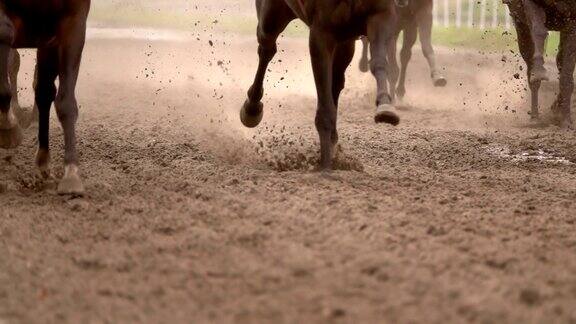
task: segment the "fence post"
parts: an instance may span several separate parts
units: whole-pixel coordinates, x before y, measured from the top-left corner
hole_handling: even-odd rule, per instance
[[[433,2],[433,19],[434,25],[437,25],[438,23],[438,3],[434,1]]]
[[[449,5],[449,4],[448,0],[444,0],[444,27],[449,27],[450,25]]]
[[[474,9],[475,1],[477,0],[469,0],[468,12],[468,16],[467,23],[470,28],[474,26]]]
[[[456,25],[459,29],[461,26],[462,14],[461,12],[462,8],[461,4],[461,0],[456,0]]]
[[[499,9],[499,1],[501,0],[493,0],[492,15],[492,28],[497,28],[499,24],[499,15],[498,17]]]
[[[479,27],[482,31],[483,30],[485,29],[486,13],[486,0],[481,0],[480,19],[480,23]]]
[[[511,20],[510,13],[508,5],[505,5],[505,26],[506,30],[509,30],[511,26]]]

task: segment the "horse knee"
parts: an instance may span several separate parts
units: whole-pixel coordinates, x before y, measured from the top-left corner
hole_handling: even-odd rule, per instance
[[[4,44],[11,45],[14,41],[15,36],[15,32],[14,27],[11,21],[6,16],[2,15],[0,15],[0,44]]]
[[[55,104],[57,115],[61,123],[70,122],[76,122],[78,115],[78,109],[76,100],[73,96],[61,95],[60,94],[56,97]]]
[[[261,59],[269,60],[274,57],[277,52],[276,37],[272,37],[263,31],[259,27],[257,34],[258,41],[259,45],[258,50],[258,54]]]

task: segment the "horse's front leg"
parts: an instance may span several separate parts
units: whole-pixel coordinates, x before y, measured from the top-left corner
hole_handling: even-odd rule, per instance
[[[320,167],[324,170],[328,170],[332,168],[332,162],[334,151],[334,144],[338,140],[331,137],[336,133],[337,111],[336,105],[333,94],[333,64],[336,46],[336,42],[332,35],[313,26],[310,31],[310,37],[309,41],[310,51],[317,92],[317,111],[315,123],[320,138],[321,154]]]
[[[17,147],[22,141],[22,133],[16,117],[11,107],[12,94],[9,81],[9,58],[15,34],[15,30],[13,24],[0,8],[0,147],[5,149]]]
[[[369,71],[369,59],[368,55],[369,45],[368,39],[364,36],[360,38],[362,43],[362,51],[361,58],[359,63],[359,67],[360,71],[364,73]]]
[[[394,125],[399,124],[400,120],[392,103],[392,98],[389,92],[387,81],[389,73],[393,73],[398,71],[398,66],[390,66],[397,61],[388,61],[388,55],[391,41],[394,41],[394,36],[397,20],[393,10],[375,15],[369,18],[368,25],[368,36],[371,46],[371,70],[377,82],[377,90],[375,123],[388,123]]]
[[[571,107],[571,100],[574,89],[574,74],[576,63],[576,28],[572,28],[561,32],[560,49],[557,57],[560,74],[560,89],[557,101],[557,107],[560,119],[560,124],[562,128],[572,128]]]
[[[65,150],[64,160],[65,166],[65,171],[64,176],[60,182],[58,188],[58,194],[82,194],[85,190],[79,173],[78,162],[78,156],[76,146],[76,124],[78,116],[78,107],[75,92],[85,39],[86,26],[85,17],[80,16],[64,19],[61,23],[59,32],[60,42],[58,50],[58,65],[59,87],[55,101],[55,106],[58,118],[62,126],[64,134]],[[45,120],[41,120],[40,123],[45,123]]]
[[[434,86],[439,87],[443,87],[447,85],[447,81],[437,66],[435,53],[432,44],[433,15],[432,10],[433,3],[431,0],[429,6],[421,11],[421,14],[417,18],[419,21],[419,34],[423,53],[429,64],[431,76]]]

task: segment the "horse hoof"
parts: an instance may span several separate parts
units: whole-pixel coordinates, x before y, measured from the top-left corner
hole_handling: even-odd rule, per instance
[[[400,99],[404,98],[405,94],[406,94],[406,90],[401,88],[399,88],[396,90],[396,94]]]
[[[81,179],[78,174],[78,168],[74,165],[66,166],[64,177],[61,180],[58,186],[57,191],[59,195],[83,195],[85,191],[84,186]]]
[[[253,103],[248,100],[246,100],[240,112],[240,118],[243,125],[249,128],[253,128],[259,125],[262,120],[263,116],[263,105],[261,102]]]
[[[382,104],[377,107],[376,114],[374,118],[376,123],[386,123],[390,124],[394,126],[398,125],[400,121],[400,118],[396,112],[396,108],[393,105],[389,104]]]
[[[12,149],[18,147],[22,143],[23,139],[22,129],[19,125],[15,125],[8,129],[0,129],[0,148],[7,149]]]
[[[434,79],[434,86],[437,87],[445,87],[447,84],[447,80],[443,77],[438,77]]]
[[[560,128],[566,130],[573,130],[574,128],[574,126],[571,118],[569,117],[567,117],[562,120],[560,124]]]

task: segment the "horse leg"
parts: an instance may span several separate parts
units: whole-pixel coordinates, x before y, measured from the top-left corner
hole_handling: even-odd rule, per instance
[[[560,124],[562,128],[572,128],[571,107],[571,100],[574,89],[574,74],[576,63],[576,28],[568,28],[561,32],[560,48],[558,56],[558,61],[560,65],[560,89],[557,100],[558,106],[558,110],[561,119]]]
[[[532,79],[531,76],[533,69],[533,62],[532,58],[534,54],[534,44],[531,37],[529,27],[515,18],[515,23],[520,53],[526,63],[527,69],[527,74],[531,95],[531,109],[530,113],[531,119],[539,119],[539,92],[541,84],[541,81]]]
[[[22,141],[22,132],[18,122],[17,118],[11,108],[12,93],[11,92],[8,73],[9,73],[9,57],[15,33],[14,27],[8,17],[5,15],[0,5],[0,148],[16,148]]]
[[[11,50],[9,56],[9,78],[12,97],[11,102],[11,108],[22,123],[23,112],[19,103],[18,92],[18,74],[20,67],[21,61],[20,54],[15,50]]]
[[[369,71],[369,60],[368,56],[369,44],[368,39],[364,36],[360,38],[362,43],[362,53],[359,65],[359,68],[361,72],[365,73]]]
[[[39,119],[39,110],[37,102],[35,102],[31,113],[30,119],[30,123],[35,122],[37,122]],[[35,67],[33,86],[33,90],[34,88],[35,92],[38,84],[38,66]]]
[[[438,69],[436,63],[436,59],[432,43],[433,16],[432,13],[433,2],[431,0],[428,6],[422,9],[421,13],[416,18],[419,23],[418,25],[420,38],[423,54],[427,60],[431,71],[431,76],[434,86],[439,87],[443,87],[447,85],[447,81],[440,71]]]
[[[395,89],[398,83],[399,73],[400,73],[397,60],[397,42],[399,34],[396,29],[393,34],[392,38],[387,47],[388,69],[387,73],[389,89],[388,90],[393,104],[396,100],[396,94]]]
[[[37,53],[37,57],[35,95],[35,100],[39,115],[38,136],[38,142],[39,146],[36,156],[36,163],[41,177],[45,179],[50,177],[49,123],[51,106],[56,96],[56,91],[55,80],[58,74],[58,51],[54,48],[40,48]]]
[[[321,152],[320,167],[324,170],[328,170],[332,168],[332,162],[334,151],[334,144],[337,139],[332,138],[336,131],[337,109],[333,94],[333,72],[336,43],[332,35],[324,31],[313,26],[310,31],[310,37],[309,42],[312,64],[317,92],[317,98],[318,102],[315,123],[320,139]]]
[[[259,45],[258,49],[259,61],[258,67],[254,81],[248,92],[248,97],[243,106],[240,113],[241,122],[247,127],[251,128],[255,127],[261,122],[263,115],[263,105],[261,101],[263,94],[263,84],[267,68],[277,51],[277,47],[276,42],[279,35],[295,17],[289,7],[282,1],[261,0],[257,2],[258,23],[257,36]]]
[[[58,189],[58,194],[82,194],[84,191],[84,186],[79,175],[75,128],[78,115],[78,107],[75,95],[75,90],[77,82],[85,39],[86,29],[86,24],[85,17],[77,16],[73,16],[63,19],[60,24],[59,35],[60,43],[58,49],[58,65],[59,87],[55,101],[55,106],[58,118],[62,126],[64,132],[65,152],[64,160],[65,166],[65,174],[59,184]],[[44,123],[46,119],[44,115],[41,122]]]
[[[546,13],[542,8],[531,0],[523,1],[523,2],[530,33],[530,39],[533,45],[533,55],[529,58],[532,64],[532,70],[529,79],[530,83],[540,81],[548,81],[549,79],[548,73],[544,65],[544,55],[546,39],[548,35],[548,31],[545,26],[546,20]]]
[[[353,58],[355,50],[355,41],[349,41],[338,44],[335,50],[333,66],[332,93],[337,115],[339,103],[339,99],[341,92],[344,88],[345,84],[345,73]],[[338,133],[336,128],[334,128],[331,137],[332,145],[336,147],[338,140]]]
[[[399,124],[400,120],[392,103],[392,98],[388,90],[387,79],[390,67],[390,63],[395,63],[388,61],[388,57],[390,42],[394,41],[394,36],[397,21],[394,10],[392,8],[390,11],[378,14],[369,18],[368,25],[368,37],[370,42],[371,58],[371,70],[377,82],[377,91],[375,123],[388,123],[394,125]]]
[[[417,30],[416,26],[412,25],[407,25],[403,32],[403,44],[402,49],[400,54],[401,64],[400,77],[398,85],[396,92],[400,98],[405,97],[406,90],[405,86],[408,64],[412,56],[412,48],[415,43],[417,39]]]

